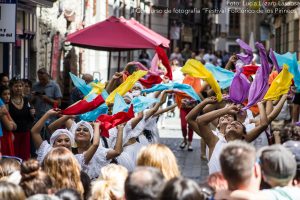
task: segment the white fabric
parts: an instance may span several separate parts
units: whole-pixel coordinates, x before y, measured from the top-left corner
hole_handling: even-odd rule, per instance
[[[74,138],[75,138],[75,134],[77,129],[81,126],[83,126],[87,128],[88,128],[90,135],[91,135],[90,140],[90,141],[92,140],[94,135],[94,131],[92,127],[89,122],[83,121],[81,121],[77,123],[73,128],[71,127],[72,129]]]
[[[121,155],[116,158],[119,164],[125,167],[130,171],[131,171],[135,168],[136,164],[137,156],[143,146],[143,145],[137,142],[134,142],[136,143],[127,146],[123,148],[123,153],[122,151]]]
[[[132,127],[132,120],[131,120],[125,125],[124,130],[126,132],[123,132],[123,145],[125,145],[129,140],[129,139],[137,137],[142,133],[144,129],[145,119],[145,114],[144,116],[141,120],[134,128],[133,130]]]
[[[209,173],[210,174],[221,171],[221,168],[219,158],[224,146],[227,144],[226,140],[220,137],[214,148],[214,149],[208,163]]]
[[[176,67],[176,68],[173,72],[172,74],[173,78],[173,82],[179,83],[183,83],[182,82],[184,78],[184,76],[182,72],[181,73],[181,69],[180,67]]]
[[[288,104],[287,101],[286,101],[283,106],[283,107],[280,112],[278,116],[277,115],[276,120],[290,120],[291,116],[290,115],[290,109]]]
[[[150,118],[145,121],[144,128],[145,129],[150,131],[153,137],[153,141],[150,143],[159,143],[160,138],[159,135],[159,131],[157,126],[157,122],[158,116],[153,117],[152,115]]]
[[[84,156],[83,152],[82,154],[76,154],[75,156],[81,166],[82,170],[83,171],[87,173],[91,179],[95,179],[99,176],[101,168],[109,164],[112,161],[106,159],[107,153],[110,149],[105,148],[101,146],[100,145],[92,158],[88,164],[85,164]]]
[[[144,134],[142,134],[138,137],[139,139],[139,143],[143,145],[143,146],[147,146],[149,143],[150,145],[150,143]]]
[[[299,200],[300,198],[300,188],[296,187],[293,187],[287,186],[285,187],[277,187],[270,189],[262,190],[262,194],[267,198],[265,199],[272,200]]]
[[[52,147],[54,143],[57,138],[61,135],[66,135],[70,140],[72,145],[74,143],[74,139],[72,138],[74,138],[71,132],[66,129],[58,129],[51,135],[50,140],[50,144]]]
[[[49,141],[44,140],[46,141],[43,141],[39,148],[36,151],[38,163],[39,161],[40,165],[43,161],[45,157],[48,153],[53,147],[47,142]]]

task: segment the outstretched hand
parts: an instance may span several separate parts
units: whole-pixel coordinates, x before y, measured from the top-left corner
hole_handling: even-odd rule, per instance
[[[209,104],[212,104],[217,103],[217,98],[214,96],[206,98],[205,97],[204,101]]]
[[[57,115],[61,114],[61,109],[55,108],[57,109],[52,109],[48,110],[46,114],[50,116],[59,116]]]

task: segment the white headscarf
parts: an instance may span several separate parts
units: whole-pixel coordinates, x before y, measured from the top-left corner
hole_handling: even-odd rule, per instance
[[[50,144],[52,147],[54,143],[57,138],[61,135],[66,135],[70,140],[72,145],[74,143],[74,139],[72,133],[66,129],[58,129],[51,135],[50,140]]]
[[[91,124],[85,121],[81,121],[77,123],[76,124],[72,130],[73,130],[73,134],[75,139],[75,134],[77,129],[81,126],[83,126],[87,128],[88,128],[90,135],[91,135],[90,140],[90,141],[92,140],[94,135],[94,131],[91,125],[89,125]]]
[[[144,89],[144,88],[142,84],[138,81],[134,84],[133,88],[134,87],[139,87],[141,91],[142,90]]]

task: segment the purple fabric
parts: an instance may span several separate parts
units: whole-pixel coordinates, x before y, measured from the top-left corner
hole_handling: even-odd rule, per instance
[[[273,63],[273,64],[275,67],[278,73],[280,73],[281,69],[279,66],[276,58],[274,52],[272,48],[270,48],[269,56]]]
[[[261,43],[256,42],[256,47],[258,48],[261,61],[261,67],[257,70],[254,81],[253,82],[250,88],[249,93],[248,99],[248,103],[246,107],[244,107],[245,110],[256,104],[258,102],[263,99],[269,87],[268,80],[269,79],[270,67],[267,56],[266,51],[264,47]]]
[[[298,122],[295,123],[296,126],[300,126],[300,121]]]
[[[243,72],[243,68],[236,66],[236,72],[232,81],[231,86],[229,90],[229,99],[235,103],[240,104],[244,102],[247,99],[251,83],[250,82],[247,78],[242,72]]]
[[[243,63],[247,65],[250,64],[253,58],[253,52],[251,47],[243,41],[241,39],[237,39],[236,41],[239,45],[245,52],[246,53],[243,53],[237,54],[237,56]]]

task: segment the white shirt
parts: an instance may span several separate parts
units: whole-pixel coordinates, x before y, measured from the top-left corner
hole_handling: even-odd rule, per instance
[[[219,138],[219,139],[215,146],[215,147],[210,158],[208,163],[209,173],[210,174],[221,171],[220,160],[219,158],[224,146],[228,143],[227,142],[224,138],[220,137]]]

